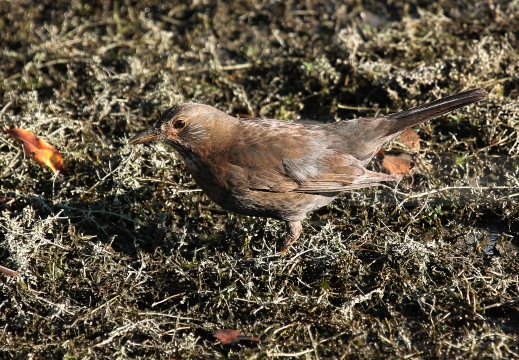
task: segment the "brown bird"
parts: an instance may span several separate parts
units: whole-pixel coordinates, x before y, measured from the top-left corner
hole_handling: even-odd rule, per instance
[[[131,138],[129,144],[142,144],[157,140],[163,141],[170,145],[180,154],[193,178],[207,196],[223,208],[241,214],[274,218],[286,222],[288,230],[284,250],[299,237],[302,231],[302,221],[308,213],[322,207],[346,190],[375,186],[384,181],[395,181],[396,177],[367,170],[365,167],[383,145],[390,141],[407,128],[437,117],[459,108],[482,100],[487,95],[483,89],[473,89],[453,95],[404,111],[380,117],[369,117],[318,125],[309,125],[269,119],[241,119],[230,116],[211,106],[193,103],[180,104],[166,111],[159,119],[154,127]]]

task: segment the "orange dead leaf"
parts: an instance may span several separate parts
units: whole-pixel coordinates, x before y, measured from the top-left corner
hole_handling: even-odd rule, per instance
[[[15,277],[19,275],[19,273],[18,272],[2,266],[0,266],[0,273],[3,273],[9,276],[11,276]]]
[[[260,342],[260,339],[258,337],[250,336],[246,336],[240,333],[239,331],[231,329],[225,329],[219,330],[212,335],[217,338],[223,345],[232,344],[241,341],[245,341]]]
[[[26,130],[17,128],[9,129],[4,128],[3,131],[15,140],[23,145],[24,151],[26,155],[34,160],[38,163],[46,166],[50,168],[55,172],[59,172],[64,175],[68,175],[63,165],[61,153],[52,145],[48,143],[34,134]]]
[[[401,157],[386,155],[382,162],[382,166],[386,171],[389,175],[395,175],[403,177],[404,175],[408,174],[414,165],[415,164],[411,161]]]
[[[410,149],[416,151],[420,150],[420,138],[418,134],[415,130],[408,128],[400,134],[400,139],[403,144]]]

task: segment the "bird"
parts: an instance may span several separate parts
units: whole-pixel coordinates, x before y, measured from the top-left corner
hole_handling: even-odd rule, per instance
[[[208,197],[225,210],[245,215],[272,218],[286,222],[287,233],[281,252],[285,252],[302,234],[302,222],[309,213],[330,203],[344,191],[375,186],[385,182],[398,180],[395,176],[369,170],[365,167],[382,147],[406,129],[484,99],[487,93],[479,88],[461,92],[403,111],[378,117],[365,117],[322,124],[309,124],[261,118],[236,118],[211,106],[197,103],[182,103],[165,111],[153,127],[134,136],[127,142],[132,145],[161,141],[171,146],[182,158],[187,169],[197,184]]]

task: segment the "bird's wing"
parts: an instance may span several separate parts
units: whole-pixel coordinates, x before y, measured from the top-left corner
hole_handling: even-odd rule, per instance
[[[233,150],[225,155],[227,171],[221,175],[228,188],[236,189],[245,188],[256,191],[279,192],[318,193],[324,194],[340,192],[351,189],[373,186],[382,181],[395,180],[391,176],[370,171],[364,168],[362,163],[353,156],[328,147],[330,142],[320,127],[308,127],[297,124],[275,122],[269,123],[259,122],[241,130],[242,137],[234,144]],[[264,132],[264,126],[277,127],[276,131]],[[261,129],[264,136],[257,136]]]
[[[340,153],[332,151],[327,151],[325,156],[310,156],[294,159],[283,159],[283,165],[288,176],[297,182],[298,186],[292,191],[304,193],[334,193],[359,188],[374,186],[384,181],[392,181],[396,179],[389,175],[370,171],[364,168],[360,162],[350,155]]]
[[[222,174],[222,178],[225,182],[224,186],[230,189],[249,189],[255,191],[280,192],[290,192],[294,190],[298,187],[298,183],[287,174],[282,162],[283,158],[291,154],[298,157],[304,155],[299,149],[301,149],[301,138],[297,136],[291,136],[279,137],[268,133],[264,136],[257,136],[259,131],[249,134],[249,128],[245,128],[242,134],[242,138],[235,142],[232,151],[225,154],[222,159],[226,164],[227,171]]]
[[[311,155],[298,158],[271,159],[268,162],[247,167],[247,163],[230,164],[226,181],[231,188],[247,188],[255,191],[312,193],[317,194],[335,193],[353,189],[374,186],[384,181],[391,181],[396,180],[391,176],[386,174],[374,172],[365,169],[359,161],[349,155],[327,151],[328,155],[320,156]]]
[[[275,168],[250,167],[245,165],[241,165],[229,164],[226,179],[226,184],[229,189],[247,189],[255,191],[276,192],[290,192],[295,190],[299,186],[296,182],[285,174],[279,171]]]

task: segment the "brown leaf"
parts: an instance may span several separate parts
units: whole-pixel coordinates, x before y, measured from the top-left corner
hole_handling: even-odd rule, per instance
[[[23,145],[26,156],[30,157],[38,163],[46,166],[50,168],[55,172],[59,172],[64,175],[68,175],[62,162],[62,155],[54,146],[48,143],[34,134],[26,130],[17,128],[11,129],[4,128],[3,131],[15,140]]]
[[[245,341],[260,342],[260,340],[258,337],[250,336],[246,336],[240,333],[239,331],[231,329],[223,329],[215,332],[213,335],[215,337],[224,345],[231,344],[241,341]]]
[[[382,162],[382,166],[386,171],[389,175],[395,175],[403,177],[404,175],[408,174],[414,165],[412,161],[405,159],[401,157],[386,155]]]
[[[9,276],[13,276],[14,277],[19,275],[19,273],[18,272],[2,266],[0,266],[0,273],[3,273]]]
[[[408,128],[400,134],[400,140],[404,145],[410,149],[415,151],[419,151],[420,149],[420,138],[418,134],[414,129]]]

